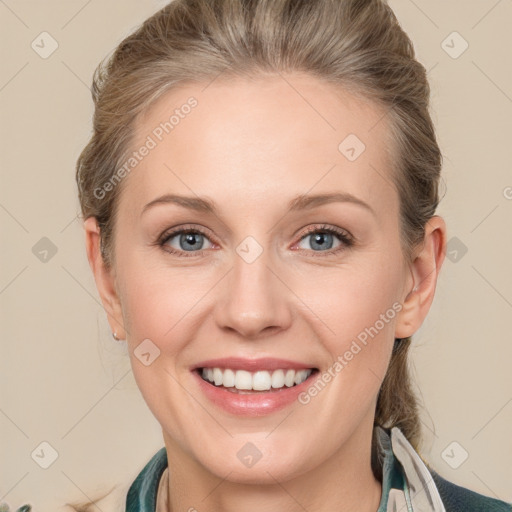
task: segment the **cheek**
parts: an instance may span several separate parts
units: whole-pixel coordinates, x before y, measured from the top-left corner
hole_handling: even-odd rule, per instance
[[[179,421],[182,416],[181,410],[191,406],[186,403],[188,396],[178,383],[183,375],[183,356],[196,331],[192,324],[197,307],[207,291],[205,280],[194,279],[192,272],[184,273],[176,269],[172,271],[168,268],[155,268],[134,259],[124,267],[122,292],[123,298],[123,309],[127,323],[129,349],[133,374],[141,393],[149,408],[161,424],[167,424],[171,419],[175,434],[182,436],[186,430]]]
[[[314,272],[310,275],[313,286],[302,288],[298,295],[307,298],[306,302],[311,311],[309,323],[318,326],[317,333],[331,359],[331,373],[337,376],[335,385],[348,404],[352,401],[361,403],[377,392],[386,371],[394,340],[396,318],[402,307],[398,299],[401,282],[400,268],[394,265],[387,265],[384,260],[350,269],[346,268],[334,269],[326,275],[319,270],[316,280]]]
[[[293,288],[303,298],[309,308],[303,312],[303,323],[314,329],[318,341],[328,356],[325,367],[319,376],[320,382],[313,383],[298,399],[304,407],[304,418],[328,418],[328,426],[319,425],[326,430],[325,436],[334,439],[344,439],[374,413],[377,396],[388,366],[394,340],[394,327],[396,316],[402,305],[398,302],[400,283],[400,269],[393,265],[386,265],[385,260],[393,261],[390,255],[374,251],[370,257],[358,260],[357,264],[328,269],[319,269],[308,274],[309,287],[302,284],[301,289]]]
[[[311,271],[309,282],[315,284],[306,288],[302,285],[302,292],[300,296],[304,297],[307,304],[337,340],[347,340],[355,337],[378,322],[377,329],[388,335],[394,324],[401,281],[399,270],[395,267],[389,267],[376,263],[376,264],[349,269],[345,268],[333,269],[328,272],[320,271],[315,277],[315,273]],[[385,315],[384,324],[380,321],[381,315]]]
[[[138,261],[134,258],[125,268],[123,283],[123,308],[129,323],[127,327],[134,345],[145,338],[153,338],[157,340],[166,340],[174,338],[173,334],[181,328],[180,322],[185,319],[200,302],[208,290],[207,283],[201,273],[190,269],[173,269],[161,265],[157,267],[147,265],[147,261]]]

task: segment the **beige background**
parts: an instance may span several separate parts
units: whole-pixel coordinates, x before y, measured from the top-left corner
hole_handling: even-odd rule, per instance
[[[1,320],[0,425],[1,452],[0,497],[14,508],[30,501],[37,511],[52,511],[69,498],[85,499],[119,482],[131,480],[163,443],[160,427],[147,408],[134,382],[125,348],[113,341],[86,258],[74,174],[75,160],[89,136],[92,103],[88,89],[95,66],[124,37],[165,2],[133,0],[75,0],[57,1],[0,0],[2,47],[0,78],[1,140],[0,218],[2,234],[0,281]],[[430,70],[434,118],[445,159],[444,174],[446,192],[439,211],[447,220],[450,240],[455,236],[468,249],[464,256],[453,240],[449,249],[456,261],[445,260],[431,314],[414,339],[413,359],[425,406],[423,454],[445,478],[485,494],[512,501],[512,346],[510,332],[512,313],[512,173],[511,169],[512,103],[512,2],[508,0],[395,0],[390,3],[414,43],[421,62]],[[58,42],[58,50],[44,60],[31,47],[32,41],[45,30]],[[58,459],[44,470],[30,456],[46,440],[58,453]],[[456,59],[443,50],[442,42],[456,30],[470,46]],[[43,263],[32,250],[43,236],[51,240],[58,252]],[[447,41],[453,55],[461,49],[462,40],[451,35]],[[470,456],[455,470],[447,464],[459,461],[464,449]],[[458,445],[443,458],[442,453],[455,440]]]

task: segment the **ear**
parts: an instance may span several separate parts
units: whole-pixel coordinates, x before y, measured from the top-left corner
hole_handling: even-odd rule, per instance
[[[399,312],[395,326],[395,338],[405,338],[410,336],[419,329],[428,313],[434,297],[437,280],[446,252],[446,225],[444,219],[439,216],[434,216],[426,224],[423,244],[415,251],[413,260],[410,264],[411,278],[407,280],[407,287],[404,293],[406,295],[402,302],[403,309]]]
[[[99,294],[108,318],[111,330],[116,333],[119,339],[126,339],[126,334],[123,319],[121,305],[115,285],[115,276],[113,270],[108,270],[105,265],[100,249],[100,230],[96,217],[89,217],[84,221],[86,248],[88,260],[91,267]]]

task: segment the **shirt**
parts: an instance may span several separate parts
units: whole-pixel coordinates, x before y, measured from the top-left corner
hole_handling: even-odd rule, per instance
[[[382,493],[378,512],[512,512],[512,504],[482,495],[447,481],[426,465],[398,427],[394,427],[390,430],[376,427],[377,440],[384,456],[382,464]],[[126,496],[126,512],[167,512],[168,463],[166,450],[164,446],[149,461],[131,485]]]

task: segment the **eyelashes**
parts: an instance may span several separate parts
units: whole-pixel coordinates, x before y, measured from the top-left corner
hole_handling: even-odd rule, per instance
[[[200,249],[196,251],[192,250],[189,251],[169,246],[168,242],[174,238],[178,238],[178,245],[190,243],[195,246],[195,239],[193,235],[198,235],[211,242],[209,234],[201,228],[197,226],[190,225],[166,231],[157,239],[156,243],[164,252],[180,257],[200,257],[205,256],[208,249],[203,248],[203,244],[200,240],[197,245]],[[312,235],[321,235],[314,241],[315,245],[325,240],[325,235],[332,236],[338,239],[340,243],[337,247],[322,251],[315,251],[311,249],[299,249],[301,252],[306,251],[316,257],[321,256],[329,256],[350,249],[355,243],[353,236],[347,231],[337,227],[323,224],[311,226],[301,233],[299,240],[294,245],[294,247],[309,238],[313,238]]]
[[[180,235],[180,242],[182,236],[191,235],[199,235],[208,239],[208,235],[199,229],[193,228],[187,228],[183,229],[178,229],[165,233],[158,243],[162,248],[166,252],[182,257],[187,257],[201,255],[206,251],[203,249],[196,251],[192,251],[178,250],[174,248],[169,247],[167,243],[170,240]],[[190,243],[190,239],[189,241],[186,243]]]
[[[344,230],[343,229],[327,225],[322,225],[318,226],[312,226],[306,229],[306,231],[302,233],[298,243],[315,234],[326,234],[335,236],[342,243],[336,248],[325,251],[316,251],[310,250],[314,256],[331,255],[347,249],[354,245],[354,239],[351,234]],[[319,243],[316,240],[315,243]]]

